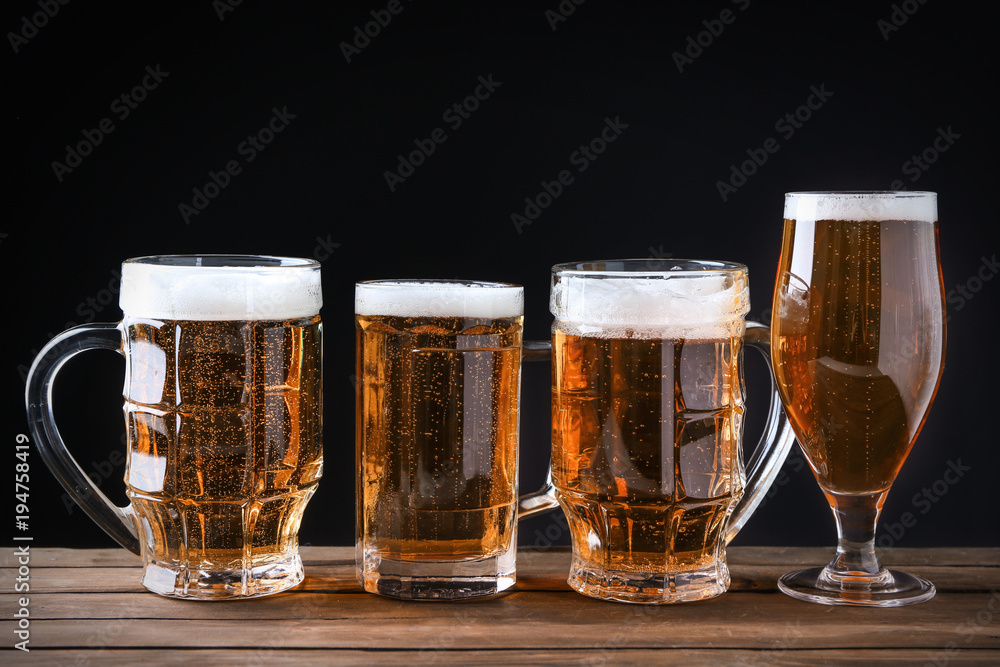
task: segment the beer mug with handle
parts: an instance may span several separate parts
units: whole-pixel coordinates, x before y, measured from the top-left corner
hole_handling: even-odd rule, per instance
[[[750,308],[746,266],[727,262],[641,259],[560,264],[553,267],[549,307],[555,318],[552,328],[552,477],[572,534],[573,554],[569,583],[577,591],[596,598],[639,603],[670,603],[709,598],[727,591],[730,581],[724,548],[757,507],[781,467],[794,439],[774,390],[764,435],[749,461],[749,475],[745,475],[741,447],[744,412],[742,345],[757,348],[769,362],[769,328],[743,319]]]
[[[523,288],[513,284],[458,280],[377,280],[357,283],[355,295],[357,346],[357,576],[366,591],[403,599],[460,599],[496,594],[515,584],[516,520],[557,506],[550,487],[518,499],[518,445],[520,366],[522,358],[547,358],[548,345],[522,346]]]
[[[163,596],[205,600],[254,597],[280,592],[300,583],[304,575],[297,545],[301,517],[322,473],[322,344],[320,266],[314,260],[263,256],[179,255],[134,258],[123,262],[120,301],[124,317],[120,323],[95,323],[75,327],[54,338],[37,357],[28,376],[26,395],[27,416],[40,454],[55,476],[87,514],[124,547],[143,557],[143,585]],[[114,349],[125,356],[124,408],[128,452],[125,480],[129,506],[116,507],[81,470],[62,442],[52,410],[52,383],[67,359],[86,349]]]

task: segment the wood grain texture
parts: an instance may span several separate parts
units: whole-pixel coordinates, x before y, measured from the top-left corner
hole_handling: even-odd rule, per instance
[[[363,593],[355,579],[352,547],[306,547],[302,549],[308,580],[291,592],[255,600],[199,603],[161,598],[141,588],[139,560],[123,550],[34,549],[31,553],[31,654],[14,651],[9,640],[0,656],[4,664],[173,664],[201,661],[207,664],[428,664],[439,662],[470,664],[763,664],[796,665],[869,663],[959,665],[1000,663],[1000,549],[886,549],[883,561],[928,577],[938,586],[939,594],[927,603],[896,609],[818,606],[794,600],[776,591],[775,579],[792,568],[823,563],[831,556],[831,549],[734,547],[728,556],[734,583],[729,593],[712,600],[669,606],[626,605],[594,600],[575,593],[565,583],[570,557],[565,549],[520,552],[515,590],[489,599],[460,602],[404,602]],[[23,594],[3,593],[0,632],[11,638],[17,623],[10,614]],[[17,566],[7,555],[0,567],[1,590],[11,592]]]
[[[352,665],[423,665],[446,664],[475,665],[643,665],[681,665],[697,667],[777,665],[791,667],[815,667],[819,665],[870,665],[874,663],[893,666],[934,665],[937,659],[941,665],[996,665],[1000,659],[1000,651],[963,650],[946,656],[915,649],[880,649],[845,651],[837,649],[822,650],[752,651],[725,649],[685,649],[673,651],[642,649],[620,649],[610,655],[596,654],[588,650],[461,650],[439,651],[297,650],[285,651],[269,650],[253,654],[211,649],[178,650],[158,652],[154,662],[150,662],[150,651],[131,649],[97,649],[91,655],[90,665],[202,665],[223,666],[272,665],[283,666],[347,664]],[[31,654],[30,664],[55,667],[78,664],[81,656],[77,650],[58,649]]]

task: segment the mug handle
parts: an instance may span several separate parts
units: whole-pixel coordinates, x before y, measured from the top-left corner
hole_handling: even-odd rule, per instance
[[[52,407],[52,385],[56,375],[66,361],[81,352],[93,349],[107,349],[122,353],[122,331],[118,323],[91,323],[68,329],[51,340],[36,357],[27,376],[25,402],[29,426],[42,459],[62,486],[91,519],[122,546],[138,556],[142,553],[130,506],[116,507],[83,471],[67,449],[56,425]]]
[[[747,465],[748,472],[743,496],[730,518],[726,531],[725,540],[728,545],[761,503],[778,474],[795,440],[794,432],[782,406],[775,384],[771,359],[770,326],[747,320],[744,342],[747,346],[757,349],[764,357],[768,367],[771,384],[771,400],[764,431]]]
[[[549,511],[559,506],[552,481],[551,458],[545,482],[542,488],[534,492],[520,496],[518,500],[518,520]],[[551,357],[551,341],[525,341],[523,344],[522,361],[549,361]]]

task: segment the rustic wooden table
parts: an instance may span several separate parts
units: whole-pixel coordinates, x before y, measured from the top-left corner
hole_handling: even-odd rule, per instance
[[[593,600],[575,593],[565,583],[570,556],[564,549],[519,553],[518,583],[512,592],[484,600],[461,602],[401,602],[364,593],[354,579],[353,547],[302,548],[307,574],[305,583],[289,593],[256,600],[200,603],[165,599],[140,588],[138,559],[123,550],[30,549],[30,592],[14,593],[19,564],[9,551],[1,560],[3,664],[89,665],[228,664],[268,665],[457,663],[462,664],[811,664],[872,663],[932,665],[1000,664],[1000,548],[885,550],[883,560],[931,579],[939,592],[930,602],[897,609],[831,607],[795,601],[776,591],[776,578],[791,568],[825,562],[832,554],[828,548],[730,548],[729,558],[734,583],[729,593],[712,600],[669,606],[627,605]],[[15,649],[22,596],[29,599],[29,654]]]

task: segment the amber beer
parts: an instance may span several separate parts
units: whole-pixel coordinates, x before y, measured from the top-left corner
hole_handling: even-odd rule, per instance
[[[298,273],[279,266],[192,267],[125,263],[122,288],[124,347],[126,359],[125,409],[129,454],[125,481],[146,564],[143,584],[164,596],[219,597],[261,595],[288,588],[303,579],[297,539],[302,514],[322,474],[321,337],[318,264]]]
[[[921,577],[882,566],[875,547],[876,524],[889,491],[921,429],[940,382],[945,342],[944,293],[938,246],[936,193],[913,191],[816,191],[786,193],[782,250],[775,284],[771,350],[778,390],[801,447],[836,518],[838,545],[834,559],[824,567],[811,567],[790,572],[779,578],[778,589],[795,598],[821,604],[893,607],[923,602],[935,596],[935,585]]]
[[[748,304],[745,268],[732,275],[629,276],[610,267],[604,272],[573,271],[573,265],[556,266],[551,301],[553,315],[553,479],[571,530],[574,554],[569,582],[577,591],[596,597],[637,602],[681,601],[716,596],[728,587],[729,577],[724,555],[726,522],[743,493],[743,472],[740,447],[744,402],[741,372],[741,350]]]
[[[936,201],[929,198],[895,198],[890,193],[822,198],[790,197],[786,203],[784,239],[775,293],[776,315],[772,331],[775,373],[785,406],[801,445],[822,489],[831,494],[866,494],[887,492],[917,437],[937,387],[943,365],[943,301],[937,245]]]
[[[357,376],[357,474],[358,578],[367,591],[403,598],[457,598],[496,593],[513,584],[516,533],[518,405],[524,293],[519,286],[465,281],[369,281],[356,285]]]

